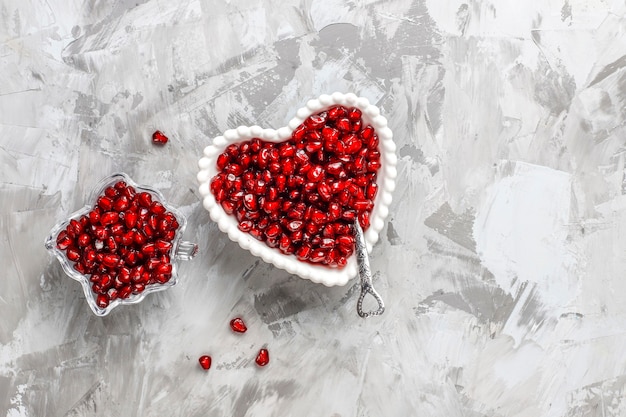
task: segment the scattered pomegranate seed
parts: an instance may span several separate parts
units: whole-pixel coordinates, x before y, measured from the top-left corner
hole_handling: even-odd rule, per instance
[[[158,130],[153,133],[152,138],[153,143],[157,144],[162,145],[166,144],[169,140],[167,136],[162,133],[162,132]]]
[[[255,360],[255,361],[257,365],[262,367],[267,365],[268,364],[270,359],[268,350],[264,348],[261,348],[259,352]]]
[[[71,219],[67,227],[58,233],[56,240],[57,248],[65,253],[75,270],[87,277],[92,284],[96,305],[101,309],[107,308],[112,300],[129,298],[132,294],[142,293],[148,285],[159,285],[169,281],[172,274],[172,267],[169,254],[179,224],[174,214],[170,212],[158,201],[153,201],[153,196],[146,192],[137,193],[134,187],[128,185],[123,181],[119,181],[113,186],[107,187],[97,199],[95,207],[86,215],[78,219]]]
[[[244,322],[241,318],[234,318],[234,319],[230,321],[230,325],[231,329],[235,332],[241,333],[245,333],[247,330],[247,328]]]
[[[211,367],[212,359],[211,357],[207,355],[204,355],[199,358],[200,367],[201,366],[204,370],[208,370]]]

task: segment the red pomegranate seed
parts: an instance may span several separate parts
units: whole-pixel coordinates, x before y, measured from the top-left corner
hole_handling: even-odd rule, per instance
[[[131,272],[130,268],[126,267],[122,267],[119,271],[117,277],[121,283],[129,283],[131,280]]]
[[[276,237],[280,235],[282,233],[282,229],[280,225],[276,223],[274,223],[269,226],[265,232],[266,237]]]
[[[66,255],[69,260],[72,261],[76,262],[77,261],[81,258],[80,253],[80,251],[76,248],[71,246],[67,248]]]
[[[230,161],[230,156],[228,155],[229,154],[225,152],[221,154],[220,154],[217,159],[217,166],[219,170],[223,170]]]
[[[112,301],[118,298],[118,290],[115,288],[110,288],[107,292],[107,294],[110,300]]]
[[[239,333],[244,333],[248,330],[244,322],[241,318],[238,317],[233,319],[230,322],[230,326],[233,331]]]
[[[116,223],[119,219],[119,213],[112,211],[102,213],[100,221],[103,226],[105,226],[110,225]]]
[[[100,215],[101,213],[99,208],[95,208],[94,210],[90,211],[88,215],[91,225],[98,224],[100,220]]]
[[[328,110],[328,115],[329,119],[334,120],[343,117],[347,115],[347,112],[345,108],[341,106],[335,106]]]
[[[140,206],[147,208],[151,206],[152,202],[152,197],[149,193],[145,192],[142,192],[136,195],[136,197],[138,202]]]
[[[110,302],[109,296],[104,294],[99,294],[96,298],[96,302],[97,306],[103,309],[107,307],[109,307],[108,306]]]
[[[211,357],[207,355],[204,355],[199,358],[199,363],[201,367],[205,370],[211,369],[210,368],[212,363],[212,359]]]
[[[352,122],[360,121],[362,113],[358,108],[353,108],[355,107],[348,109],[348,119]]]
[[[163,145],[167,143],[169,138],[160,131],[158,130],[153,133],[152,138],[152,142],[156,144]]]
[[[119,195],[119,191],[113,186],[110,186],[106,188],[104,192],[105,196],[106,196],[112,199],[117,196]]]
[[[120,260],[119,256],[113,253],[108,253],[104,255],[102,262],[106,267],[113,268],[117,266]]]
[[[156,240],[155,244],[157,249],[160,253],[164,253],[169,252],[169,251],[172,247],[172,243],[164,240],[158,239],[160,240]]]
[[[163,284],[167,282],[168,282],[171,277],[172,276],[161,274],[157,274],[155,277],[156,282]]]
[[[86,247],[83,253],[83,258],[88,262],[95,262],[96,258],[96,251],[91,247]]]
[[[124,233],[126,229],[124,227],[121,223],[115,223],[117,224],[113,224],[110,229],[112,235],[115,236],[120,236]]]
[[[129,207],[129,200],[127,196],[123,195],[121,196],[120,196],[114,201],[113,205],[113,209],[118,212],[121,212],[125,210]]]
[[[72,243],[72,239],[68,236],[68,234],[66,230],[62,230],[57,236],[57,241],[56,239],[58,249],[63,250],[67,249],[71,244]]]
[[[79,247],[85,247],[91,243],[91,238],[89,234],[85,233],[84,233],[80,235],[77,240],[77,243]]]
[[[363,212],[358,215],[358,219],[361,226],[364,229],[368,228],[370,225],[370,219],[369,212],[365,211],[367,212]]]
[[[125,299],[129,297],[133,291],[131,286],[130,285],[126,285],[122,287],[121,287],[118,292],[118,298],[123,299]]]
[[[338,129],[341,131],[347,131],[351,130],[351,126],[350,121],[348,118],[342,118],[338,120],[337,119],[336,125],[337,129]]]
[[[270,359],[268,350],[264,348],[261,348],[255,360],[256,364],[261,367],[265,366],[269,363]]]
[[[105,196],[100,196],[97,201],[97,205],[101,210],[105,211],[109,211],[112,209],[113,205],[113,201],[109,197]]]
[[[171,274],[172,270],[173,269],[171,264],[167,263],[161,263],[156,269],[156,273],[159,274]]]

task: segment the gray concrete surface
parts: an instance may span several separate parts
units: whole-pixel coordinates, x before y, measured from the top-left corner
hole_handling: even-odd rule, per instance
[[[622,0],[427,0],[283,1],[135,0],[131,1],[1,0],[0,7],[0,264],[5,269],[0,280],[0,416],[328,416],[555,417],[626,416],[626,242],[626,181],[626,3]],[[335,90],[358,93],[380,106],[394,131],[398,149],[398,184],[387,225],[371,256],[372,268],[382,273],[375,283],[389,306],[382,317],[363,320],[356,315],[357,282],[336,289],[315,285],[264,264],[221,234],[199,202],[195,177],[197,161],[210,138],[242,123],[280,127],[309,99]],[[101,177],[122,170],[139,182],[157,187],[190,218],[185,238],[201,245],[198,257],[182,266],[180,285],[101,319],[91,314],[80,288],[45,251],[42,243],[52,225],[82,205],[88,191]],[[231,334],[227,322],[236,315],[244,317],[250,330],[243,336]],[[261,346],[268,346],[272,360],[267,368],[257,369],[252,360]],[[172,138],[165,148],[152,147],[148,137],[158,127]],[[214,357],[210,372],[201,371],[196,359],[205,352]]]

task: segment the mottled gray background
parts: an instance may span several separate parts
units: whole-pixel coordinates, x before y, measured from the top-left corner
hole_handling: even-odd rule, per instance
[[[626,415],[626,242],[626,3],[622,0],[288,0],[284,1],[138,0],[0,0],[0,260],[4,272],[0,278],[0,416],[326,416],[557,417]],[[316,285],[264,264],[221,234],[199,202],[195,177],[197,161],[211,137],[243,123],[280,127],[309,99],[336,90],[360,94],[380,106],[394,131],[398,149],[398,184],[387,224],[371,256],[372,267],[382,273],[376,284],[389,306],[383,317],[363,320],[355,315],[356,281],[335,289]],[[185,238],[201,245],[198,257],[182,266],[180,285],[99,319],[91,313],[78,283],[65,277],[57,261],[49,257],[42,244],[51,226],[82,205],[90,188],[103,176],[123,170],[139,182],[160,188],[190,219]],[[234,336],[226,325],[235,314],[246,318],[250,331]],[[269,347],[273,362],[258,370],[252,360],[263,344]],[[172,138],[165,148],[152,147],[148,137],[158,127]],[[208,373],[198,368],[197,357],[210,353],[215,363]]]

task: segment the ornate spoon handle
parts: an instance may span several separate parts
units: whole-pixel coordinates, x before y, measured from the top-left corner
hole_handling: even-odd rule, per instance
[[[359,269],[359,274],[361,286],[361,292],[357,304],[357,312],[361,318],[365,318],[383,314],[385,309],[383,300],[376,290],[374,288],[372,282],[372,276],[369,263],[369,259],[364,237],[364,233],[357,219],[354,226],[356,242],[356,249],[357,261]],[[378,305],[378,309],[366,312],[363,311],[363,301],[367,293],[374,297]]]

